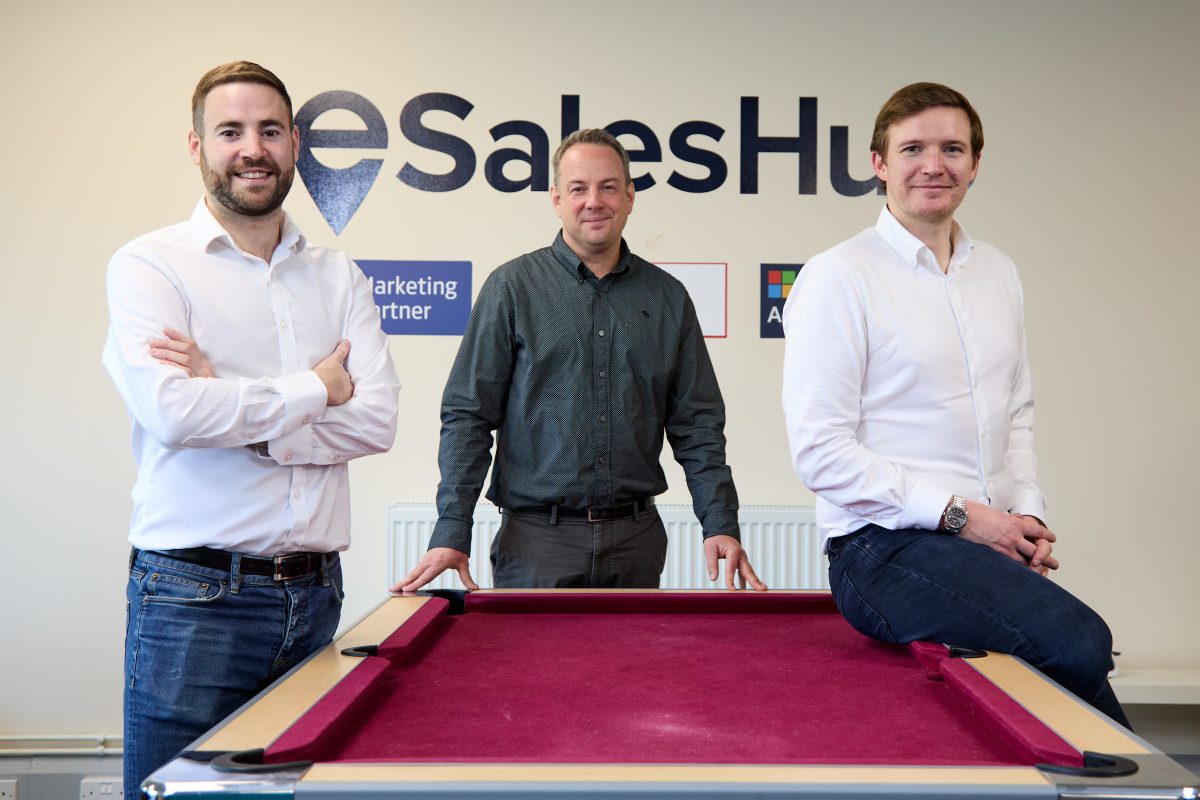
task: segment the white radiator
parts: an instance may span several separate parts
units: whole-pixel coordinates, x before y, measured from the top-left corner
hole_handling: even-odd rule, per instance
[[[813,507],[753,506],[739,509],[741,540],[760,578],[772,589],[828,589],[826,562],[816,530]],[[707,578],[700,526],[689,505],[658,505],[658,510],[668,533],[668,551],[661,587],[674,589],[714,588]],[[396,504],[389,507],[388,524],[388,586],[408,575],[425,551],[436,519],[436,508],[430,504]],[[472,576],[481,587],[491,587],[490,544],[500,525],[499,510],[490,504],[479,504],[475,512],[470,567]],[[455,572],[446,572],[427,588],[463,588]]]

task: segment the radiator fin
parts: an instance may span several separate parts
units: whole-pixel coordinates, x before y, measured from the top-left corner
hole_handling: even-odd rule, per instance
[[[757,573],[769,587],[777,589],[828,589],[825,562],[811,506],[750,506],[739,510],[742,543],[751,558]],[[662,588],[680,589],[713,588],[706,574],[700,526],[689,505],[658,505],[668,536],[668,553],[661,584]],[[430,504],[394,504],[389,509],[388,554],[388,586],[392,585],[408,573],[425,552],[436,518],[436,508]],[[498,508],[481,503],[475,510],[471,562],[471,574],[481,587],[491,586],[492,580],[489,549],[500,523]],[[456,574],[448,571],[427,588],[463,588]]]

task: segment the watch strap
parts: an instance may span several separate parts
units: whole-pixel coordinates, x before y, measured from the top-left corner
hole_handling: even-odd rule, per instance
[[[967,523],[967,510],[965,497],[954,495],[944,511],[942,517],[942,532],[948,535],[959,535]]]

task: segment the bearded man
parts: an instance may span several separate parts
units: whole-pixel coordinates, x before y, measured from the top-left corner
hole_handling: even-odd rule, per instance
[[[137,479],[133,492],[124,693],[125,788],[131,796],[151,772],[329,640],[338,626],[343,595],[339,552],[349,546],[348,460],[389,449],[395,436],[398,382],[368,283],[356,265],[342,253],[311,245],[281,208],[293,181],[299,144],[289,96],[279,77],[255,63],[239,61],[209,70],[195,88],[189,150],[207,189],[188,221],[147,234],[120,248],[110,262],[106,279],[111,322],[102,359],[130,412]]]

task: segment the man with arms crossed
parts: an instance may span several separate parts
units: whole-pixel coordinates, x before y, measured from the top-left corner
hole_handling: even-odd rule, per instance
[[[1023,326],[1023,293],[1013,262],[994,247],[971,239],[953,217],[978,171],[983,143],[982,122],[965,97],[948,87],[922,82],[900,89],[879,112],[871,145],[875,173],[886,186],[887,202],[875,226],[808,261],[784,308],[786,347],[783,401],[794,465],[800,478],[818,496],[817,512],[830,560],[830,585],[842,614],[862,633],[887,642],[930,640],[1015,654],[1118,721],[1128,723],[1107,681],[1112,637],[1100,616],[1044,576],[1059,564],[1051,552],[1055,536],[1044,524],[1044,498],[1037,480],[1032,428],[1033,402]]]
[[[331,638],[339,622],[343,588],[338,553],[349,545],[348,460],[389,449],[395,436],[397,379],[366,279],[345,254],[311,245],[281,208],[293,180],[298,144],[289,95],[278,77],[255,63],[235,62],[208,71],[195,89],[189,148],[207,189],[189,221],[147,234],[122,247],[109,263],[107,283],[111,325],[102,358],[132,417],[132,446],[139,473],[134,491],[125,668],[125,790],[131,796],[150,772]]]
[[[552,159],[554,180],[550,195],[563,229],[551,246],[517,258],[495,270],[482,287],[443,395],[438,518],[426,556],[392,591],[412,591],[454,568],[467,588],[477,588],[467,568],[474,508],[489,465],[493,430],[500,432],[488,498],[503,509],[503,523],[491,548],[496,587],[657,587],[665,560],[666,533],[652,500],[668,488],[659,461],[665,434],[685,472],[703,534],[710,579],[716,580],[719,559],[726,559],[726,583],[763,588],[739,544],[736,491],[725,459],[724,404],[692,303],[679,281],[630,252],[621,235],[635,200],[627,153],[615,138],[603,130],[586,129],[565,138]]]

